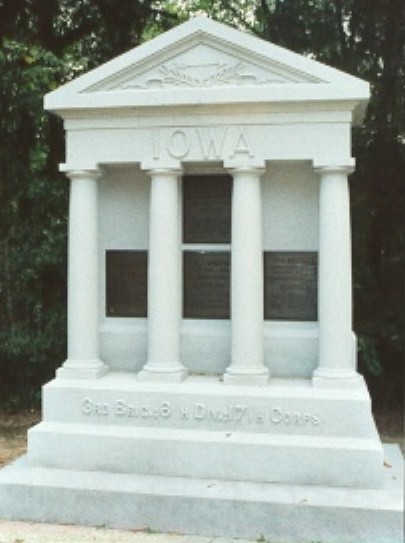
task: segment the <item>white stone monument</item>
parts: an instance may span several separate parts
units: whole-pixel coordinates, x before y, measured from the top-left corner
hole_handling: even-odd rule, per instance
[[[43,421],[29,432],[28,455],[0,473],[0,517],[124,527],[148,526],[156,530],[246,538],[276,538],[280,541],[399,542],[402,536],[402,457],[396,445],[383,448],[373,420],[369,393],[356,368],[356,340],[352,330],[351,237],[347,176],[353,171],[350,127],[361,122],[369,95],[368,83],[205,18],[195,18],[46,95],[45,108],[63,118],[66,131],[66,163],[60,166],[70,180],[68,300],[68,358],[43,390]]]

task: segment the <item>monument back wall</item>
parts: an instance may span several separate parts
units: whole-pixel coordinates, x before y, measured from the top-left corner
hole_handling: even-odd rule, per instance
[[[102,359],[114,370],[140,371],[146,359],[147,322],[145,317],[114,316],[107,303],[106,251],[135,251],[138,255],[148,250],[149,199],[149,181],[147,175],[136,165],[120,165],[106,167],[103,178],[99,182],[99,272],[100,276],[99,307],[100,338]],[[318,247],[318,180],[309,162],[270,162],[262,179],[263,211],[263,251],[276,253],[293,252],[316,254]],[[309,378],[317,364],[318,338],[317,321],[272,320],[264,322],[265,348],[265,360],[275,377],[295,376]],[[181,329],[181,354],[183,363],[189,368],[190,372],[222,374],[230,362],[230,320],[183,319]]]

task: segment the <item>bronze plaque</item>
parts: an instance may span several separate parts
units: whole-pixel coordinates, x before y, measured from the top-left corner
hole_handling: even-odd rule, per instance
[[[121,250],[110,250],[106,252],[106,314],[110,317],[147,317],[147,251]]]
[[[317,321],[317,252],[264,252],[264,315],[266,320],[311,321]]]
[[[227,175],[183,176],[183,243],[231,243],[231,206],[232,178]]]
[[[185,251],[183,257],[184,288],[183,299],[183,317],[195,319],[230,319],[230,253],[224,252],[191,252]]]

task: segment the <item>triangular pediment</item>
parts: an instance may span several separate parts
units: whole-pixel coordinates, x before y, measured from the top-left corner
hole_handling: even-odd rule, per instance
[[[368,84],[359,79],[245,33],[203,17],[191,20],[122,55],[50,93],[46,96],[45,105],[47,109],[62,113],[71,110],[177,105],[254,102],[283,102],[341,100],[366,101],[369,94]],[[225,92],[218,92],[222,88]]]
[[[252,85],[262,85],[304,83],[320,83],[320,79],[299,70],[294,70],[287,66],[279,65],[257,55],[253,55],[246,51],[235,50],[230,47],[226,50],[206,35],[193,44],[188,44],[186,49],[173,47],[163,55],[163,59],[148,65],[143,62],[139,65],[132,66],[123,72],[93,85],[83,92],[89,92],[123,90],[136,90],[180,88],[195,88]]]

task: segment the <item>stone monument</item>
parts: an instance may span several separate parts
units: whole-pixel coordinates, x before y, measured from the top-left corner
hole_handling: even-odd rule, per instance
[[[400,542],[402,535],[402,457],[396,445],[383,448],[372,417],[370,397],[356,366],[356,339],[352,329],[351,245],[348,176],[355,166],[351,154],[351,126],[361,123],[370,91],[366,82],[205,18],[195,18],[46,95],[45,108],[63,118],[66,132],[66,163],[60,166],[70,180],[68,299],[68,355],[54,379],[43,388],[43,421],[29,431],[28,455],[0,473],[0,517],[124,527],[148,526],[156,530],[246,538],[277,538],[281,541]]]

